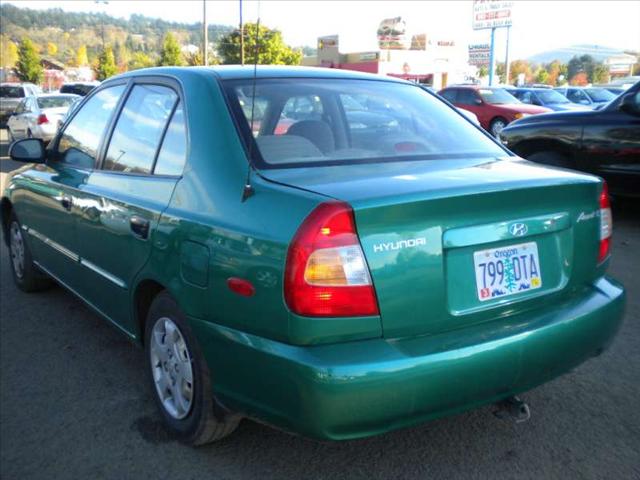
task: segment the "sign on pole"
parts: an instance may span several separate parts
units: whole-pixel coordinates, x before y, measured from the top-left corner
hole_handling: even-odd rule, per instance
[[[481,43],[479,44],[469,44],[468,49],[469,64],[476,66],[486,66],[489,64],[490,56],[490,43]]]
[[[512,26],[512,15],[513,1],[493,0],[474,0],[473,5],[473,17],[472,24],[474,30],[498,28]]]

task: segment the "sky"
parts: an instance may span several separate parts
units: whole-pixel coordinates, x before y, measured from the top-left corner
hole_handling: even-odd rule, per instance
[[[344,53],[377,49],[376,31],[381,19],[402,15],[410,33],[424,33],[436,39],[450,39],[459,44],[489,42],[489,30],[473,31],[471,27],[472,0],[445,1],[422,1],[380,0],[376,1],[242,0],[244,21],[255,21],[259,14],[262,24],[282,31],[285,41],[292,46],[315,46],[318,36],[340,34],[340,50]],[[640,50],[640,0],[612,1],[516,1],[514,2],[513,21],[510,37],[510,55],[512,59],[523,58],[546,50],[580,44],[594,44],[623,49]],[[50,1],[30,0],[6,2],[19,6],[37,9],[58,7],[68,11],[103,11],[113,16],[127,18],[134,13],[175,21],[191,23],[201,21],[203,13],[203,0],[109,0],[106,5],[92,0],[64,0]],[[228,0],[208,0],[207,5],[207,19],[209,23],[236,25],[239,20],[239,2]],[[505,49],[506,29],[498,29],[496,33],[497,56]]]

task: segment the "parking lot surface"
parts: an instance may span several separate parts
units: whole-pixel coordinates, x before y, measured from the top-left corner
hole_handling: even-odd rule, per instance
[[[615,206],[614,215],[613,257],[609,273],[627,286],[628,302],[624,325],[610,349],[569,374],[523,395],[532,408],[531,421],[519,424],[494,418],[492,406],[369,439],[339,443],[323,443],[294,436],[245,420],[236,432],[220,443],[194,449],[170,440],[162,428],[143,369],[143,352],[129,342],[71,294],[59,287],[37,294],[23,294],[12,283],[7,246],[0,246],[0,479],[9,480],[70,478],[85,479],[249,479],[253,478],[338,479],[364,478],[368,479],[435,478],[640,479],[640,210],[628,203]],[[19,166],[7,158],[6,132],[2,131],[0,150],[0,179]]]

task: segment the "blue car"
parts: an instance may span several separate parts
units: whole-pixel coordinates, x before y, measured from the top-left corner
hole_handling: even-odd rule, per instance
[[[608,103],[617,96],[604,88],[596,87],[558,87],[553,89],[565,96],[571,102],[589,107],[595,109]]]
[[[509,90],[511,94],[524,103],[546,107],[554,111],[590,110],[590,107],[572,102],[559,92],[549,88],[536,88],[530,87],[528,88],[520,88]]]

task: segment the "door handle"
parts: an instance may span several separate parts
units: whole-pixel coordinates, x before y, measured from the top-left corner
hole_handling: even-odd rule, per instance
[[[149,228],[150,224],[149,220],[148,220],[136,215],[130,216],[130,228],[134,236],[138,237],[142,239],[147,239],[149,234]]]
[[[72,208],[73,204],[73,199],[69,196],[65,195],[60,198],[60,202],[63,208],[69,211]]]

